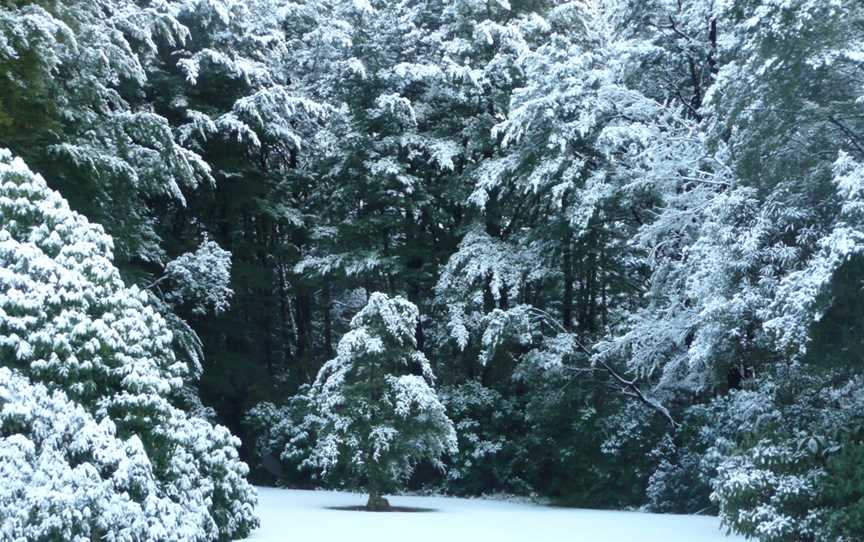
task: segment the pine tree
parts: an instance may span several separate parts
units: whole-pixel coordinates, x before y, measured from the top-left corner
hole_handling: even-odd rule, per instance
[[[372,293],[366,306],[351,320],[351,330],[339,342],[337,356],[323,366],[310,392],[313,411],[307,420],[317,435],[317,442],[307,464],[321,469],[326,474],[341,464],[358,476],[369,495],[367,509],[377,511],[389,509],[389,504],[383,495],[393,491],[410,476],[419,461],[429,461],[442,468],[441,456],[456,452],[456,433],[434,389],[434,375],[424,355],[416,349],[415,333],[418,317],[417,307],[400,297],[391,298],[381,293]]]

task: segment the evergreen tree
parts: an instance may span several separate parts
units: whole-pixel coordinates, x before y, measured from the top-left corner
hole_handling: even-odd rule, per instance
[[[456,433],[434,389],[434,375],[424,355],[416,349],[415,331],[419,314],[414,305],[400,297],[390,298],[382,293],[372,293],[366,306],[351,320],[351,330],[339,342],[337,356],[323,366],[310,392],[312,412],[306,420],[318,438],[314,450],[305,464],[319,468],[326,474],[342,463],[360,479],[369,496],[367,509],[377,511],[389,509],[389,504],[383,495],[395,490],[406,481],[419,461],[429,461],[442,468],[441,456],[456,452]]]
[[[863,10],[860,2],[833,0],[157,0],[0,0],[0,141],[61,193],[66,205],[20,162],[1,156],[0,364],[7,366],[0,402],[32,409],[18,424],[14,406],[2,406],[3,453],[21,467],[0,507],[20,499],[30,509],[85,502],[130,508],[130,530],[151,513],[141,502],[190,503],[187,512],[156,523],[182,537],[222,538],[250,529],[252,501],[233,437],[210,423],[220,421],[242,434],[259,480],[316,483],[293,469],[299,462],[325,470],[330,484],[364,483],[375,498],[404,482],[455,493],[534,492],[574,504],[690,512],[714,507],[731,529],[764,540],[833,540],[860,531],[860,494],[854,486],[861,443],[860,394],[864,266],[864,119],[861,83]],[[87,433],[85,482],[60,441],[47,441],[35,429],[68,404],[75,414],[57,423],[58,434]],[[62,473],[72,500],[47,505],[24,486],[43,471]],[[136,466],[128,501],[109,486],[124,462],[100,461],[102,451]],[[110,526],[94,521],[62,527],[65,538],[111,534]],[[50,466],[33,463],[30,445],[57,451]],[[416,466],[426,460],[447,463],[447,476]],[[17,514],[14,532],[44,532]],[[444,386],[440,403],[432,390],[431,367]],[[461,453],[451,454],[453,434],[447,418],[454,420]],[[11,392],[19,383],[34,393],[34,402]],[[376,290],[402,293],[407,300],[368,294]],[[403,442],[420,442],[414,456]]]
[[[110,492],[112,472],[130,462],[147,466],[140,473],[147,490],[130,488],[128,507],[140,507],[145,515],[160,514],[153,499],[166,501],[178,516],[166,518],[166,530],[178,540],[224,540],[248,534],[258,524],[254,514],[255,492],[245,479],[248,469],[238,456],[239,441],[223,427],[189,415],[175,406],[189,369],[173,355],[171,333],[164,318],[149,304],[149,296],[136,287],[126,287],[113,264],[113,242],[101,227],[90,224],[20,160],[4,150],[0,152],[0,320],[0,364],[15,371],[3,371],[4,378],[20,381],[23,377],[45,386],[34,389],[37,395],[58,391],[57,404],[72,402],[74,418],[68,422],[70,435],[76,426],[96,425],[86,416],[105,421],[98,437],[113,447],[114,458],[105,464],[96,449],[91,471],[106,479],[104,491]],[[4,424],[3,443],[17,447],[23,442],[16,434],[35,439],[35,447],[44,436],[31,434],[42,413],[18,426],[13,417]],[[14,527],[39,533],[40,510],[66,506],[65,501],[56,502],[26,501],[33,506]],[[80,520],[92,522],[67,532],[71,536],[90,536],[116,527],[102,524],[99,515]],[[71,499],[85,499],[88,486],[71,482],[62,489]],[[62,458],[75,454],[74,443],[48,440]],[[41,456],[32,449],[19,459],[37,463]],[[31,463],[26,473],[49,467]],[[147,534],[160,540],[162,533],[155,529]],[[60,470],[71,468],[60,460],[56,466]],[[111,443],[114,435],[125,443]],[[20,486],[14,492],[28,491]]]

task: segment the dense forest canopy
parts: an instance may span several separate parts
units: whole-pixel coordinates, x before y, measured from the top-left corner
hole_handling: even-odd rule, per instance
[[[391,477],[410,487],[463,495],[491,493],[537,494],[566,504],[688,513],[715,512],[734,531],[765,541],[860,540],[864,521],[864,3],[847,0],[0,0],[0,150],[0,212],[0,473],[74,468],[91,455],[106,483],[100,502],[122,501],[145,521],[182,502],[195,504],[160,527],[181,540],[230,539],[255,527],[244,459],[253,481],[301,486],[358,484],[357,469],[339,462],[320,477],[323,438],[335,439],[321,395],[332,367],[354,364],[350,341],[383,298],[408,308],[413,336],[398,343],[423,368],[416,382],[442,441],[424,441],[435,453]],[[93,434],[69,456],[38,427],[60,411],[72,413],[57,432]],[[0,515],[25,502],[34,508],[55,506],[14,489],[0,489]],[[59,447],[53,464],[35,463],[28,447]],[[120,467],[105,456],[126,457],[138,477],[112,482]],[[25,513],[7,527],[18,537],[37,529]],[[70,535],[90,537],[112,529],[110,521]]]

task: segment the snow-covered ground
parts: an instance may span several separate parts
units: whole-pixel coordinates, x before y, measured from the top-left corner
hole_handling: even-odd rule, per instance
[[[327,507],[365,504],[365,496],[341,492],[288,490],[259,488],[259,512],[263,525],[248,540],[260,542],[447,542],[689,542],[731,542],[745,539],[723,535],[716,517],[665,515],[557,508],[497,501],[431,497],[390,497],[390,504],[396,506],[434,508],[435,512],[397,513],[376,513],[332,510]]]

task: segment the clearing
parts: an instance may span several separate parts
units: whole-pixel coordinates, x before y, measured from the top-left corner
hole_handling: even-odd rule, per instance
[[[430,508],[436,511],[379,513],[333,510],[328,507],[355,506],[366,504],[366,495],[344,492],[289,490],[258,487],[261,527],[247,540],[259,542],[292,542],[296,541],[339,542],[346,540],[353,542],[479,542],[493,540],[497,542],[738,542],[744,538],[724,535],[716,518],[707,516],[689,516],[558,508],[493,500],[403,496],[388,497],[392,506]]]

